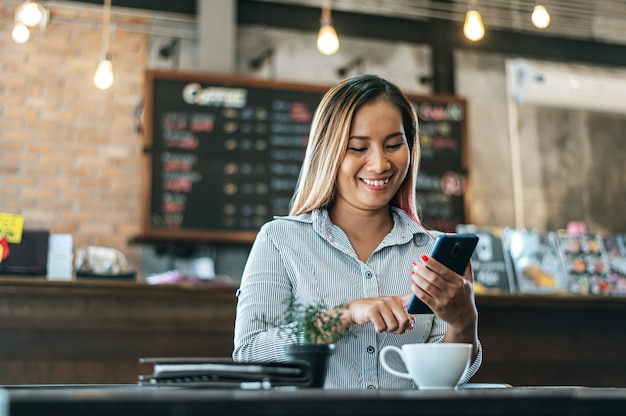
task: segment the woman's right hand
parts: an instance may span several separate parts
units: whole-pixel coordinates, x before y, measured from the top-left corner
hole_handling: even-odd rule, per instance
[[[348,326],[354,324],[362,325],[371,322],[374,326],[377,333],[388,332],[396,334],[401,334],[412,328],[414,321],[414,317],[405,310],[408,305],[413,294],[409,294],[404,296],[394,296],[376,297],[359,299],[349,302],[343,316],[343,320]]]

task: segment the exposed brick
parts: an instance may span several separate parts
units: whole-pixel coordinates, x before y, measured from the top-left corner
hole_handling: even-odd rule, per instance
[[[49,154],[58,151],[58,146],[51,144],[31,143],[33,142],[26,144],[26,148],[27,152],[44,153]]]
[[[37,159],[37,155],[33,153],[28,153],[14,152],[16,153],[6,154],[7,160],[6,162],[7,166],[27,166],[35,164]],[[16,172],[19,176],[20,173],[27,173],[19,170]]]
[[[32,187],[36,186],[37,178],[32,176],[24,176],[19,174],[16,169],[11,169],[14,174],[12,175],[7,175],[2,181],[5,189],[10,187],[17,188],[23,188],[28,186],[32,186]]]
[[[79,231],[81,234],[88,235],[92,234],[95,235],[100,235],[109,236],[113,235],[114,229],[112,224],[94,223],[84,223],[79,226]]]
[[[24,217],[24,227],[29,228],[45,228],[50,230],[53,232],[59,232],[60,227],[58,223],[59,219],[57,212],[37,209],[25,209],[20,212]],[[51,226],[51,224],[55,224],[55,226]]]
[[[146,34],[112,30],[111,54],[114,58],[115,84],[109,91],[98,91],[93,84],[93,77],[101,51],[102,34],[99,24],[87,25],[83,22],[101,22],[101,9],[96,7],[71,8],[49,4],[52,19],[44,32],[34,31],[31,41],[19,46],[5,36],[0,39],[0,166],[0,210],[24,214],[26,228],[48,228],[52,233],[69,233],[73,235],[75,247],[87,245],[101,245],[115,247],[131,257],[137,257],[138,247],[128,245],[128,241],[140,232],[141,225],[141,206],[143,199],[143,138],[134,132],[134,110],[143,94],[143,81],[147,50]],[[14,5],[0,2],[0,26],[7,35],[12,26]],[[114,15],[113,20],[138,25],[146,24],[143,18]]]

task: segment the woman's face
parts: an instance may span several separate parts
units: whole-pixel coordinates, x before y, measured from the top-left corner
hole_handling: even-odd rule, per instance
[[[374,102],[362,106],[355,114],[352,121],[346,154],[340,166],[336,181],[336,190],[335,207],[339,207],[345,204],[357,209],[373,211],[388,207],[389,203],[396,193],[407,175],[410,159],[410,152],[404,130],[400,110],[394,105],[385,99],[380,99]]]

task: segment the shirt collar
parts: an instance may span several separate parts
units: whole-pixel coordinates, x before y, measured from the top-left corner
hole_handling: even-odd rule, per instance
[[[416,244],[420,246],[426,245],[431,238],[424,228],[411,219],[403,210],[392,206],[391,211],[394,225],[391,231],[382,242],[382,246],[397,245],[405,244],[411,240],[415,240]],[[331,221],[329,215],[328,210],[324,208],[319,208],[310,213],[294,217],[288,217],[299,221],[312,223],[314,230],[322,237],[330,241],[337,239],[333,234],[333,230],[334,226]]]

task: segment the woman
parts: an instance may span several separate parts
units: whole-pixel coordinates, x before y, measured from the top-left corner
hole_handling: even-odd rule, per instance
[[[329,308],[341,311],[342,324],[353,329],[357,336],[338,339],[330,361],[325,383],[325,388],[410,388],[411,381],[388,374],[378,363],[378,353],[384,346],[411,343],[461,342],[473,344],[473,361],[462,382],[466,382],[478,369],[483,357],[477,333],[477,312],[473,295],[471,266],[460,276],[428,256],[434,242],[434,236],[420,225],[415,206],[415,187],[420,153],[415,110],[397,86],[377,76],[361,75],[344,81],[329,90],[322,99],[313,119],[309,141],[289,216],[275,219],[262,227],[253,246],[244,271],[238,299],[233,358],[238,361],[285,361],[283,347],[288,341],[277,328],[265,328],[259,317],[282,316],[288,298],[293,295],[298,303],[307,304],[322,300]],[[411,316],[405,309],[414,293],[435,313]]]

